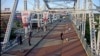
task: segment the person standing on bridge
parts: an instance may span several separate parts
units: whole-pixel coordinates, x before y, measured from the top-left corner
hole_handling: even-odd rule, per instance
[[[29,32],[29,36],[28,41],[30,47],[31,45],[31,43],[32,31]]]
[[[61,39],[62,41],[63,39],[63,33],[62,31],[60,35]]]
[[[62,55],[63,43],[63,39],[64,41],[63,36],[63,32],[60,33],[61,41],[61,53]]]
[[[18,44],[22,45],[23,44],[22,40],[22,36],[19,34],[17,34],[17,38],[16,36]]]
[[[21,45],[23,44],[22,40],[22,36],[20,34],[19,38],[20,42],[20,46]]]

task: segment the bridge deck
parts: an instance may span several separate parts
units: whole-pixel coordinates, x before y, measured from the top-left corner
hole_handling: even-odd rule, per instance
[[[54,25],[49,26],[47,31],[45,32],[41,31],[43,32],[40,32],[36,35],[33,36],[31,40],[32,46],[28,46],[27,40],[23,41],[24,42],[23,45],[18,45],[13,48],[5,53],[6,54],[21,56],[26,56],[24,55],[29,56],[87,56],[87,55],[80,41],[80,39],[79,39],[77,34],[73,26],[73,23],[68,19],[66,20],[62,20],[61,22],[57,21],[57,23],[52,24]],[[64,40],[62,41],[60,37],[60,33],[62,32],[64,33],[63,36]]]

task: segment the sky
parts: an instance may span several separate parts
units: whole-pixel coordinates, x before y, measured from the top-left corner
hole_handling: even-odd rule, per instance
[[[12,9],[14,2],[14,0],[1,0],[1,10],[4,10],[4,8],[11,8]],[[34,0],[27,0],[28,2],[28,6],[27,4],[28,10],[34,10],[35,6],[34,5]],[[19,0],[17,8],[18,11],[23,11],[24,9],[24,5],[23,1],[25,0]],[[100,6],[100,0],[92,0],[94,4],[97,4],[95,5]],[[43,0],[40,0],[40,8],[43,9],[43,4],[44,6]],[[54,7],[55,5],[51,3],[50,5],[52,5],[49,7]],[[81,0],[80,0],[81,2],[83,1]],[[72,5],[71,4],[71,6],[72,6]],[[81,8],[81,5],[80,6]],[[59,5],[59,7],[60,7],[60,6]]]

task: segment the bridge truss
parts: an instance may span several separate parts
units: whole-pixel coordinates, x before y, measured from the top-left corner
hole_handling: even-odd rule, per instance
[[[86,26],[85,28],[86,22],[86,15],[88,12],[89,16],[89,21],[90,27],[89,25],[90,29],[90,41],[91,45],[90,43],[91,48],[90,46],[91,52],[91,54],[89,55],[94,56],[100,56],[100,6],[97,6],[94,4],[93,3],[92,0],[82,0],[85,1],[81,3],[83,3],[82,7],[84,8],[82,9],[80,9],[80,0],[43,0],[45,5],[44,6],[45,9],[41,12],[46,11],[55,11],[57,14],[60,10],[62,12],[66,12],[67,15],[67,13],[70,14],[71,17],[73,22],[74,22],[75,25],[78,30],[79,28],[80,33],[81,32],[80,36],[83,41],[85,38],[85,30]],[[12,27],[13,21],[15,19],[13,19],[16,12],[16,10],[18,3],[19,0],[15,0],[11,14],[9,20],[6,31],[3,43],[3,49],[5,50],[6,47],[8,42]],[[98,32],[98,36],[96,39],[96,32],[95,32],[97,29],[95,27],[94,15],[94,11],[98,11],[99,13],[99,25]],[[38,9],[40,9],[40,0],[33,0],[37,3],[35,3],[36,7],[36,11],[42,11]],[[49,4],[49,3],[53,3],[59,6],[64,6],[61,8],[51,8]],[[29,0],[24,0],[24,10],[28,11],[27,10],[27,1]],[[66,4],[68,3],[70,3],[73,2],[73,7],[70,8],[70,6]],[[61,2],[66,3],[62,5],[63,4],[59,4],[59,2]],[[93,5],[97,8],[95,9],[93,9]],[[88,4],[88,8],[87,6]],[[27,31],[26,32],[27,34]]]

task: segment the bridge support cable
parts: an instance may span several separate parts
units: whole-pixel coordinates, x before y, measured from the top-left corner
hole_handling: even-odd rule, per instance
[[[4,46],[2,47],[6,48],[7,44],[7,43],[9,40],[11,31],[13,24],[14,17],[16,12],[16,10],[18,3],[19,0],[15,0],[14,3],[12,11],[8,22],[7,27],[5,34],[4,41],[3,42]]]
[[[92,56],[96,56],[96,38],[95,34],[96,36],[95,31],[94,19],[94,15],[92,9],[91,11],[92,7],[93,9],[92,0],[88,0],[89,6],[89,11],[90,9],[89,15],[89,19],[90,31],[90,37],[91,49],[91,54]]]

